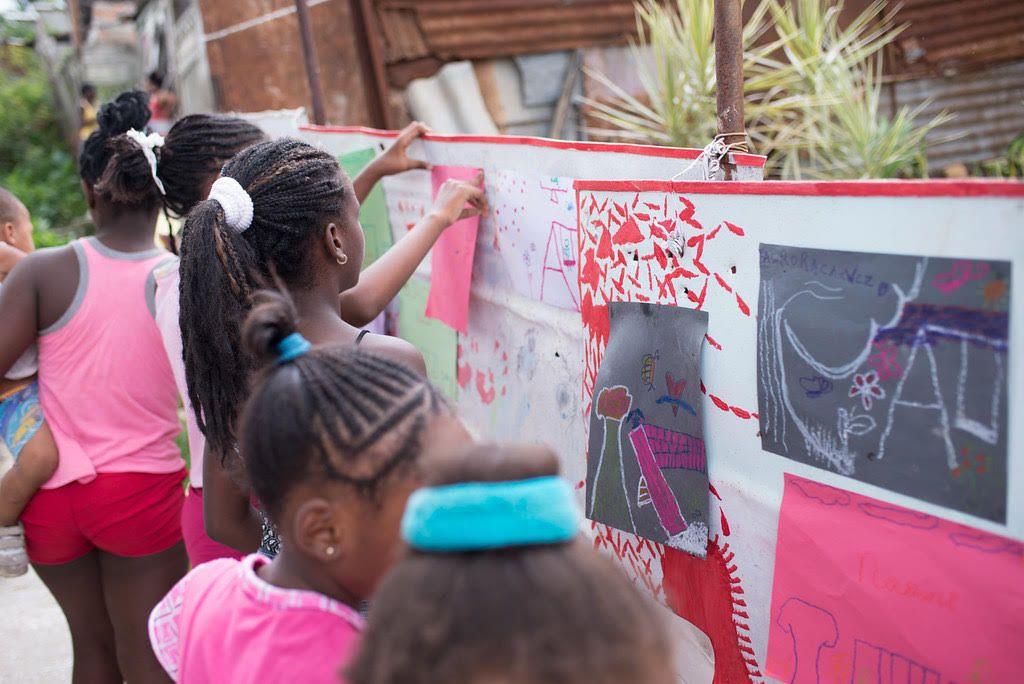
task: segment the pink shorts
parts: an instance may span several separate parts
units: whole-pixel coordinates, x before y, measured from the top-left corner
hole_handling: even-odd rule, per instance
[[[21,516],[29,559],[34,563],[46,565],[64,564],[80,558],[95,549],[123,557],[141,557],[165,551],[182,540],[181,513],[184,497],[182,482],[186,474],[184,470],[171,474],[131,473],[103,473],[87,483],[74,482],[55,489],[41,489],[33,496]]]
[[[245,554],[213,540],[206,534],[205,529],[203,511],[203,490],[191,487],[185,499],[181,516],[181,527],[187,553],[191,566],[195,567],[209,561],[221,558],[242,559]]]

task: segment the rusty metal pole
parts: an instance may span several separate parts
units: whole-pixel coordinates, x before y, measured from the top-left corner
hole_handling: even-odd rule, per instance
[[[322,125],[326,123],[324,100],[318,61],[312,35],[308,6],[306,0],[295,0],[296,11],[306,72],[311,98],[313,120],[315,124]]]
[[[716,65],[717,103],[717,129],[725,144],[746,150],[746,137],[744,121],[743,60],[741,0],[714,0],[714,30]],[[727,180],[732,178],[733,166],[726,157],[723,162]]]
[[[350,13],[353,26],[354,41],[360,57],[364,89],[367,95],[367,109],[374,126],[387,129],[393,128],[394,124],[389,101],[389,89],[384,66],[384,49],[381,43],[381,31],[374,6],[371,0],[349,0]]]

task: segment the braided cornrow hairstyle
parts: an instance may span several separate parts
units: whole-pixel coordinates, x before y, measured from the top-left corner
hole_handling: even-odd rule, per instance
[[[124,134],[131,129],[145,132],[150,116],[147,94],[138,91],[127,91],[122,93],[112,102],[103,105],[97,115],[98,128],[87,139],[83,145],[79,160],[80,175],[85,182],[94,188],[95,192],[117,206],[129,209],[150,209],[161,203],[161,196],[142,149]]]
[[[235,421],[247,393],[249,377],[255,366],[253,357],[241,346],[241,327],[252,305],[252,295],[276,276],[286,285],[306,285],[315,277],[309,257],[313,240],[321,237],[320,228],[340,215],[346,202],[352,200],[339,165],[332,156],[296,139],[282,139],[249,146],[225,165],[221,175],[233,178],[249,193],[255,210],[251,226],[241,234],[226,225],[222,206],[215,200],[200,201],[189,214],[182,235],[180,275],[180,323],[189,397],[197,413],[197,421],[212,449],[224,458],[233,451]]]
[[[432,417],[451,413],[450,405],[428,381],[404,366],[366,352],[339,347],[316,348],[288,363],[278,364],[280,341],[297,330],[297,313],[287,295],[276,291],[261,291],[255,296],[256,304],[244,326],[243,339],[251,355],[262,366],[239,423],[240,446],[249,483],[273,519],[279,512],[287,492],[300,481],[325,478],[351,485],[358,494],[379,503],[380,488],[388,476],[415,467],[423,433]]]
[[[170,215],[184,219],[194,206],[204,199],[201,193],[208,179],[219,172],[224,164],[242,150],[252,145],[266,140],[266,136],[261,129],[241,118],[208,114],[192,114],[177,121],[167,134],[160,159],[159,173],[166,190],[165,203]]]
[[[613,684],[640,682],[647,684],[672,684],[677,681],[673,668],[670,643],[656,608],[611,561],[598,555],[590,541],[579,539],[565,544],[525,546],[453,553],[433,553],[411,549],[392,569],[374,593],[373,606],[359,648],[342,677],[352,684],[482,684],[489,681],[512,684]],[[558,456],[545,446],[481,445],[433,459],[424,477],[426,486],[521,480],[558,474]]]

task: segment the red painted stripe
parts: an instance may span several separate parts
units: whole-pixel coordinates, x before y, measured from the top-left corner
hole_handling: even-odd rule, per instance
[[[678,181],[643,180],[633,181],[604,181],[576,180],[573,187],[579,191],[668,192],[686,194],[747,195],[839,196],[974,197],[1024,197],[1024,182],[989,180],[940,180],[823,181],[817,182],[791,181]]]
[[[588,141],[568,141],[526,136],[462,135],[432,134],[422,136],[426,140],[441,142],[520,145],[577,151],[635,154],[644,156],[686,159],[696,159],[703,150],[688,148],[677,148],[648,145],[598,142]],[[389,131],[357,126],[319,126],[305,123],[298,128],[303,131],[324,133],[360,134],[389,139],[397,137],[399,131]],[[740,153],[733,153],[733,160],[740,165],[764,168],[766,157],[759,155]]]

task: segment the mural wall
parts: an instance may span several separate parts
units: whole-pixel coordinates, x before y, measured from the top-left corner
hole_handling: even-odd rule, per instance
[[[700,632],[677,631],[682,653],[713,652],[715,682],[770,681],[994,681],[1013,664],[984,653],[927,660],[920,640],[872,628],[870,610],[843,617],[791,569],[847,564],[829,586],[849,587],[848,597],[881,596],[890,623],[912,630],[940,598],[947,605],[925,622],[975,619],[956,607],[987,605],[1000,638],[1024,639],[1019,613],[1024,527],[1024,469],[1014,464],[1024,417],[1021,368],[1010,353],[1024,320],[1015,269],[1024,257],[1024,201],[1018,186],[937,184],[793,184],[639,181],[634,178],[671,178],[690,165],[694,151],[504,139],[434,136],[411,151],[435,164],[484,169],[492,213],[479,223],[466,333],[436,337],[455,347],[455,391],[461,412],[483,437],[547,442],[558,450],[583,504],[605,511],[591,525],[594,545],[617,560],[634,581]],[[702,315],[645,333],[647,344],[606,372],[601,365],[615,343],[619,304],[675,307]],[[951,554],[983,553],[972,571],[922,570],[899,549],[933,521],[953,542]],[[414,173],[384,182],[393,239],[398,239],[430,206],[430,177]],[[864,531],[864,547],[840,550],[777,539],[800,539],[800,503],[825,507],[839,524]],[[302,129],[300,135],[338,155],[387,143],[388,135],[364,129]],[[620,480],[600,479],[595,458],[614,445]],[[760,178],[759,158],[745,157],[738,172],[751,182]],[[808,589],[784,607],[773,587]],[[986,587],[968,577],[982,567],[1001,574]],[[668,338],[700,331],[698,340],[670,349]],[[694,663],[686,681],[707,681],[709,668]],[[696,349],[700,364],[688,369],[680,356]],[[886,679],[870,676],[872,666],[897,673]],[[950,587],[977,593],[948,601]],[[699,518],[706,543],[690,540]],[[416,277],[429,287],[430,259]],[[831,636],[829,613],[843,635]],[[706,495],[695,491],[706,476]]]

